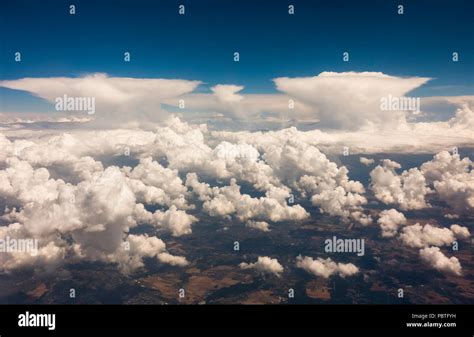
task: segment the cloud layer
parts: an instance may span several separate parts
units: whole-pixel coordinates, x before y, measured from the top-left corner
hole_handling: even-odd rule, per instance
[[[374,159],[361,156],[360,163],[370,168],[370,184],[366,186],[352,178],[348,168],[333,159],[347,148],[350,153],[399,152],[423,152],[473,143],[474,114],[470,97],[448,98],[458,109],[450,119],[442,122],[413,122],[413,116],[403,111],[380,111],[380,97],[388,94],[402,96],[426,82],[427,78],[403,78],[367,72],[363,73],[322,73],[314,77],[274,79],[281,94],[256,95],[245,94],[243,85],[220,84],[212,87],[209,94],[193,93],[200,81],[120,78],[99,74],[76,78],[25,79],[0,82],[0,86],[28,91],[51,102],[60,95],[96,96],[98,108],[94,117],[95,129],[34,129],[35,119],[5,121],[0,137],[0,203],[4,207],[0,237],[33,237],[39,239],[41,248],[36,256],[25,254],[2,254],[1,268],[8,271],[26,267],[51,269],[71,261],[99,261],[116,264],[126,274],[143,267],[146,258],[184,268],[189,262],[185,256],[172,256],[159,236],[163,233],[176,237],[192,234],[202,215],[239,222],[249,230],[269,232],[276,222],[308,222],[313,211],[335,217],[339,221],[366,226],[373,224],[376,211],[371,210],[368,199],[373,197],[390,208],[379,212],[377,221],[383,237],[396,238],[406,245],[420,250],[420,257],[435,269],[446,271],[441,253],[430,248],[450,246],[454,241],[470,238],[469,229],[456,224],[446,228],[410,223],[402,212],[441,207],[451,218],[470,215],[474,207],[473,163],[455,152],[441,151],[422,165],[404,170],[399,163],[387,158],[376,164]],[[163,105],[178,106],[181,99],[186,107],[177,113],[183,116],[195,109],[216,113],[230,119],[269,120],[276,118],[320,120],[318,125],[338,129],[301,131],[294,127],[264,132],[210,130],[206,124],[191,124],[168,114]],[[356,265],[337,263],[329,260],[299,257],[296,265],[317,276],[328,277],[332,275],[348,276],[358,272]],[[253,263],[244,263],[242,267],[281,275],[275,259],[262,257]],[[130,230],[145,224],[156,228],[156,236],[130,234]],[[73,116],[59,123],[88,123]]]

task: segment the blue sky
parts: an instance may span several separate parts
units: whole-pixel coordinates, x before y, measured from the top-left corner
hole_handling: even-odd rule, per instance
[[[380,71],[390,75],[431,77],[436,79],[416,91],[416,95],[465,95],[474,93],[474,30],[472,24],[474,5],[471,1],[435,1],[431,0],[401,1],[382,0],[361,2],[333,0],[317,1],[233,1],[227,0],[201,1],[21,1],[3,0],[0,5],[1,52],[0,57],[0,79],[16,79],[26,77],[79,76],[94,72],[104,72],[112,76],[164,78],[178,78],[205,81],[200,91],[207,91],[208,87],[220,83],[232,83],[246,86],[243,93],[275,93],[273,78],[283,76],[313,76],[323,71]],[[4,109],[38,102],[27,94],[0,88]],[[296,5],[296,13],[293,17],[287,14],[288,3]],[[15,63],[13,59],[15,51],[22,51],[22,63]],[[125,63],[122,56],[125,51],[131,52],[133,62]],[[76,16],[70,16],[67,8],[71,2],[76,5]],[[180,3],[186,5],[186,16],[179,16],[177,10]],[[451,62],[452,51],[460,52],[460,63]],[[341,62],[343,51],[350,51],[350,63]],[[233,51],[240,51],[241,59],[239,63],[233,62]],[[398,3],[405,5],[405,15],[397,15]]]

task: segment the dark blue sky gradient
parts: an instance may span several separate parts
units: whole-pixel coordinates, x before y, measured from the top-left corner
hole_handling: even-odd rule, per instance
[[[79,76],[93,72],[104,72],[112,76],[167,78],[178,78],[205,81],[200,91],[207,91],[209,86],[219,83],[231,83],[245,86],[244,93],[265,93],[276,92],[271,78],[283,76],[313,76],[323,71],[379,71],[392,75],[434,77],[433,81],[417,91],[417,95],[461,95],[474,93],[474,1],[464,0],[436,1],[432,0],[364,1],[337,0],[237,1],[226,0],[138,1],[22,1],[2,0],[0,4],[0,79],[14,79],[26,77]],[[7,106],[19,97],[9,90],[1,89],[0,94],[6,101]],[[287,4],[296,5],[296,16],[287,15]],[[186,4],[186,16],[178,16],[178,4]],[[14,51],[22,51],[22,63],[14,63]],[[460,63],[451,62],[452,51],[460,52]],[[122,56],[125,51],[131,51],[132,62],[125,63]],[[341,62],[343,51],[350,51],[350,63]],[[405,14],[401,16],[396,13],[398,3],[405,5]],[[233,51],[240,51],[241,62],[233,62]],[[69,15],[69,4],[76,4],[76,16]]]

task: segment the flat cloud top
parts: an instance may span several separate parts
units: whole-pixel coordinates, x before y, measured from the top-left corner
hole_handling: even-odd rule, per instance
[[[407,114],[399,111],[380,111],[380,98],[391,96],[398,97],[403,97],[409,92],[428,82],[431,78],[422,78],[416,77],[404,78],[391,76],[378,72],[347,72],[343,73],[323,72],[317,76],[293,78],[283,77],[274,79],[277,89],[294,98],[312,106],[323,125],[336,128],[354,129],[372,124],[393,124],[405,120]]]
[[[130,122],[137,123],[151,121],[159,121],[168,115],[161,107],[161,103],[167,99],[174,98],[193,91],[201,82],[175,79],[159,79],[137,78],[110,77],[105,74],[98,73],[75,78],[62,77],[40,78],[25,78],[17,80],[0,81],[0,86],[8,88],[27,91],[54,104],[56,99],[65,95],[72,97],[93,97],[97,105],[96,110],[96,121],[108,125],[126,125]]]
[[[474,125],[474,96],[440,97],[421,98],[421,115],[428,121],[432,106],[443,104],[456,108],[455,114],[445,121],[419,122],[410,111],[381,110],[380,100],[387,96],[402,97],[431,79],[423,77],[397,77],[378,72],[324,72],[312,77],[282,77],[274,79],[276,87],[282,93],[272,94],[242,94],[243,85],[219,84],[211,87],[211,93],[195,93],[196,88],[203,82],[175,79],[152,79],[109,77],[105,74],[92,74],[78,78],[57,77],[45,78],[25,78],[16,80],[0,81],[0,86],[27,91],[54,104],[55,99],[64,95],[86,97],[95,97],[96,111],[95,115],[88,115],[84,112],[49,114],[25,114],[26,118],[6,112],[0,113],[0,123],[6,125],[7,133],[11,128],[24,129],[42,123],[50,124],[58,122],[56,128],[68,125],[77,128],[130,128],[153,129],[157,124],[170,116],[170,109],[183,120],[207,124],[215,129],[256,127],[285,129],[290,125],[310,125],[319,129],[307,132],[307,138],[314,138],[319,147],[328,152],[341,150],[345,146],[350,146],[352,153],[395,152],[435,152],[454,146],[469,146],[474,144],[472,129]],[[425,102],[430,111],[422,111]],[[288,136],[294,131],[283,131]]]

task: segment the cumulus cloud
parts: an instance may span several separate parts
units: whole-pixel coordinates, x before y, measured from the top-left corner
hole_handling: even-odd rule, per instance
[[[373,164],[374,164],[375,160],[373,159],[368,158],[361,156],[359,159],[361,163],[367,166],[369,166]]]
[[[421,248],[431,246],[449,246],[455,241],[455,237],[453,232],[448,228],[440,228],[432,226],[429,223],[423,226],[418,223],[410,226],[405,226],[402,230],[400,236],[399,236],[401,240],[405,245],[416,248]]]
[[[169,264],[175,266],[184,267],[188,265],[189,263],[185,257],[172,255],[166,252],[164,252],[157,255],[158,260],[162,262],[162,263]]]
[[[467,173],[472,163],[469,158],[465,158],[461,159],[459,154],[451,154],[446,151],[442,151],[435,155],[432,160],[429,161],[422,164],[420,168],[421,171],[424,175],[428,182],[432,183],[435,181],[442,181],[444,176],[449,175],[449,176]]]
[[[309,273],[319,277],[328,278],[334,275],[338,275],[343,278],[357,274],[359,270],[354,264],[350,263],[345,264],[343,263],[337,263],[333,261],[329,258],[326,259],[318,258],[315,260],[312,258],[307,256],[303,257],[301,255],[297,257],[297,261],[296,266],[303,269]]]
[[[299,205],[288,206],[284,199],[276,199],[272,197],[266,197],[254,198],[247,194],[241,194],[240,188],[237,184],[235,179],[231,179],[229,186],[211,188],[209,184],[199,182],[195,174],[187,174],[186,185],[190,187],[195,194],[203,201],[203,210],[212,216],[226,217],[234,214],[239,220],[244,221],[251,219],[267,220],[276,222],[280,221],[291,220],[295,221],[306,219],[309,215],[304,208]]]
[[[205,179],[224,179],[230,182],[230,178],[252,184],[254,188],[265,193],[265,197],[259,201],[261,210],[265,203],[277,211],[274,219],[301,219],[305,217],[304,209],[297,205],[287,205],[288,200],[292,197],[292,189],[306,197],[310,195],[314,204],[324,212],[365,224],[371,221],[369,217],[362,213],[362,206],[367,202],[363,195],[365,191],[361,183],[348,178],[348,171],[344,166],[339,167],[328,159],[315,145],[308,145],[305,139],[288,142],[284,134],[278,137],[268,134],[261,143],[255,143],[252,136],[247,137],[251,144],[243,140],[221,141],[208,133],[204,126],[190,126],[175,118],[171,118],[154,132],[117,130],[63,134],[48,139],[21,145],[20,156],[36,165],[56,169],[59,164],[65,167],[75,179],[78,171],[82,175],[89,175],[102,170],[102,164],[89,156],[115,156],[127,150],[141,159],[138,167],[121,169],[128,177],[128,183],[140,203],[164,205],[175,205],[182,210],[193,206],[187,204],[186,188],[178,176],[178,172],[194,172]],[[228,200],[222,195],[206,202],[206,209],[218,216],[225,216],[234,212]],[[168,165],[165,169],[157,162],[150,157],[165,157]],[[229,193],[236,188],[227,188],[227,195],[232,194],[234,199],[239,198],[238,193]],[[244,196],[244,200],[255,204],[255,201]],[[261,220],[271,220],[271,216],[262,216]],[[245,208],[241,208],[240,214],[247,212]],[[215,211],[216,207],[223,207],[219,212]],[[79,159],[85,163],[78,166]],[[15,146],[19,147],[20,143],[15,141]]]
[[[163,241],[156,237],[150,237],[146,235],[130,235],[126,238],[130,245],[130,253],[125,260],[126,264],[119,257],[118,262],[122,264],[124,269],[128,271],[132,271],[137,269],[143,267],[143,257],[153,257],[163,263],[183,267],[188,264],[187,260],[183,257],[179,256],[173,256],[166,251],[166,247]],[[121,253],[116,255],[120,257]]]
[[[459,239],[467,239],[470,237],[470,233],[467,227],[461,226],[457,224],[454,224],[450,226],[450,228],[455,237]]]
[[[278,277],[283,273],[284,269],[282,265],[278,261],[277,259],[273,259],[269,257],[265,256],[259,256],[257,262],[253,263],[247,263],[243,262],[239,264],[241,269],[254,269],[260,273],[264,274],[267,273],[273,274]]]
[[[395,170],[401,168],[400,164],[387,159],[385,159],[382,164],[377,166],[370,172],[371,182],[371,188],[376,198],[385,204],[394,204],[399,205],[401,209],[405,210],[420,209],[429,207],[425,199],[426,195],[431,191],[427,185],[424,175],[416,168],[403,171],[400,176]]]
[[[254,229],[261,231],[266,232],[270,231],[268,222],[262,221],[251,221],[251,220],[246,222],[246,227]]]
[[[59,240],[53,241],[47,236],[43,238],[29,233],[25,226],[19,223],[13,223],[6,226],[0,226],[0,238],[5,244],[9,240],[37,240],[37,250],[12,251],[14,252],[3,251],[0,255],[0,270],[4,272],[8,272],[19,269],[26,268],[30,268],[41,271],[52,271],[61,264],[66,254],[65,244]]]
[[[153,222],[157,225],[167,229],[171,232],[173,236],[180,236],[185,234],[189,234],[192,232],[191,225],[198,220],[196,217],[192,216],[181,210],[177,210],[176,206],[172,205],[167,211],[163,212],[158,211],[153,214]]]
[[[347,169],[332,162],[314,145],[309,145],[304,141],[283,135],[276,137],[271,133],[263,137],[259,134],[239,134],[237,139],[220,140],[218,136],[212,135],[217,145],[213,148],[204,142],[203,132],[198,130],[182,133],[167,129],[165,133],[160,128],[160,143],[158,147],[162,147],[171,167],[181,170],[198,173],[202,178],[223,179],[233,178],[250,183],[257,189],[265,192],[266,196],[259,201],[275,204],[272,208],[279,209],[278,213],[284,210],[292,210],[286,206],[292,188],[306,197],[311,195],[314,203],[324,212],[334,215],[366,221],[367,217],[361,216],[362,205],[366,204],[366,199],[362,195],[365,191],[361,183],[348,178]],[[226,191],[225,196],[221,193],[210,200],[203,200],[208,211],[218,215],[216,209],[224,216],[233,213],[233,203],[229,200],[239,198],[235,184],[231,184],[230,188],[218,190],[222,192]],[[209,193],[218,191],[204,188]],[[256,201],[243,197],[249,202]],[[164,144],[166,139],[171,145]]]
[[[319,208],[321,212],[366,224],[371,222],[370,218],[362,212],[362,206],[368,202],[362,194],[366,192],[363,186],[359,181],[349,180],[347,167],[340,166],[328,159],[326,155],[320,151],[316,144],[312,144],[313,138],[294,129],[288,129],[276,132],[256,133],[239,132],[239,133],[220,132],[212,134],[217,138],[238,143],[244,141],[257,149],[265,163],[269,166],[274,179],[270,184],[280,187],[278,195],[284,195],[285,186],[292,188],[305,197],[311,197],[312,203]]]
[[[398,229],[402,226],[406,224],[406,219],[403,213],[400,212],[395,209],[391,209],[389,210],[384,210],[379,214],[379,218],[377,221],[381,229],[382,233],[382,237],[394,237],[398,233]]]
[[[0,171],[1,190],[0,196],[8,206],[2,219],[13,224],[2,228],[1,237],[34,238],[39,241],[39,256],[27,259],[14,253],[3,255],[2,269],[9,271],[18,268],[27,267],[26,262],[36,267],[42,266],[40,262],[49,262],[49,265],[60,265],[66,262],[65,255],[72,259],[117,263],[122,271],[130,272],[142,266],[141,258],[155,256],[159,261],[177,265],[185,265],[183,258],[171,258],[167,253],[163,242],[155,237],[137,237],[128,235],[130,228],[135,227],[140,218],[136,211],[138,206],[135,195],[128,179],[118,167],[111,166],[104,170],[85,175],[77,185],[65,182],[60,179],[52,179],[47,168],[41,167],[36,169],[28,162],[12,157],[5,160],[6,168]],[[190,233],[190,224],[197,219],[177,210],[173,204],[166,212],[152,214],[157,223],[175,236]],[[131,247],[129,251],[123,251],[124,242],[129,242]],[[161,253],[161,255],[152,254],[151,252]]]
[[[40,247],[45,247],[43,259],[25,259],[17,264],[15,256],[6,255],[4,263],[10,267],[32,265],[58,265],[76,260],[99,261],[118,264],[121,270],[129,272],[142,267],[145,258],[152,258],[159,262],[180,266],[186,266],[187,258],[173,256],[163,249],[156,236],[138,239],[160,252],[154,256],[140,249],[123,250],[122,245],[129,241],[130,229],[145,224],[156,226],[156,233],[167,232],[174,236],[190,235],[201,211],[213,217],[232,218],[242,222],[248,227],[264,231],[270,230],[268,222],[308,220],[309,214],[298,200],[310,201],[321,212],[364,225],[372,223],[362,182],[349,179],[349,169],[330,159],[323,144],[327,135],[319,131],[302,132],[294,128],[267,132],[235,132],[209,131],[205,125],[192,125],[171,117],[151,132],[136,129],[45,131],[10,130],[0,137],[0,199],[5,208],[1,220],[11,232],[40,238]],[[388,204],[400,205],[400,209],[420,209],[428,206],[426,199],[431,187],[436,192],[432,195],[445,201],[455,212],[469,211],[469,184],[459,185],[458,189],[444,187],[449,181],[469,182],[472,170],[470,161],[448,153],[439,153],[431,161],[400,174],[401,164],[386,159],[371,172],[371,188],[377,199]],[[455,225],[443,231],[419,227],[401,230],[400,239],[413,247],[423,248],[434,245],[446,245],[453,240],[467,238],[469,234],[467,228]],[[405,223],[403,215],[394,209],[380,212],[378,220],[383,236],[394,236]]]
[[[433,184],[435,190],[439,198],[444,201],[456,212],[461,214],[470,213],[474,210],[474,173],[471,160],[468,158],[461,159],[459,154],[455,153],[451,154],[446,151],[442,151],[434,156],[432,160],[425,163],[420,167],[421,171],[428,181]]]
[[[405,210],[419,209],[431,206],[425,201],[428,194],[434,193],[437,198],[450,206],[452,210],[458,214],[469,214],[474,208],[474,173],[471,160],[467,158],[461,159],[459,154],[455,153],[451,154],[446,151],[441,151],[433,157],[433,159],[424,163],[418,168],[413,168],[400,174],[394,170],[402,168],[399,164],[390,160],[385,160],[370,172],[371,182],[371,188],[376,198],[386,204],[394,204]],[[454,217],[457,215],[449,213],[448,217]]]
[[[131,182],[133,188],[136,194],[140,195],[140,199],[146,202],[147,204],[172,205],[182,208],[189,208],[186,202],[185,196],[187,193],[187,189],[181,179],[177,170],[166,168],[150,157],[141,158],[139,164],[132,169],[126,167],[125,171]]]
[[[427,247],[420,250],[420,256],[423,261],[428,264],[435,269],[443,273],[452,274],[460,276],[462,273],[462,268],[460,263],[458,259],[454,257],[449,258],[440,251],[440,248],[436,247]]]
[[[277,146],[278,143],[270,143],[266,142],[261,145],[264,152],[263,158],[273,169],[278,178],[283,182],[299,191],[303,196],[310,195],[312,203],[320,208],[321,212],[345,218],[363,219],[360,215],[361,208],[367,201],[365,197],[360,195],[366,191],[360,182],[350,180],[347,174],[348,170],[343,166],[339,167],[328,159],[316,146],[310,145],[297,139],[290,139]]]
[[[455,210],[460,213],[470,213],[474,208],[474,171],[471,171],[469,174],[452,176],[448,176],[441,181],[436,181],[434,184],[436,191],[441,199],[443,200]]]
[[[241,101],[244,97],[236,93],[240,91],[244,88],[243,86],[231,85],[224,85],[220,84],[222,85],[217,85],[211,88],[211,89],[213,93],[219,101],[224,102],[232,103]]]

